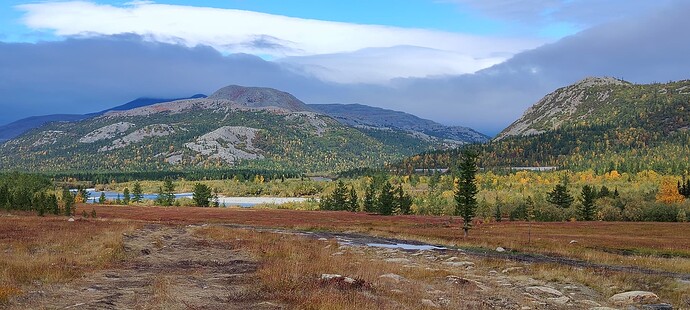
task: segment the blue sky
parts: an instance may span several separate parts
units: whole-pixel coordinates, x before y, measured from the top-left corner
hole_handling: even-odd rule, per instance
[[[50,113],[84,113],[102,110],[139,97],[179,97],[211,92],[225,85],[268,86],[291,92],[307,103],[359,103],[408,112],[446,124],[471,126],[491,136],[518,118],[524,110],[548,92],[589,76],[613,76],[640,83],[690,78],[689,41],[677,37],[678,29],[690,29],[690,3],[685,0],[284,0],[116,1],[108,0],[50,1],[5,0],[0,3],[0,102],[0,125],[28,116]]]
[[[549,39],[557,39],[576,32],[581,28],[573,23],[555,21],[543,23],[537,28],[513,21],[494,18],[469,5],[455,3],[451,1],[425,0],[379,0],[375,1],[359,0],[342,1],[338,0],[303,0],[297,1],[275,0],[204,0],[197,1],[175,0],[173,1],[155,1],[159,3],[190,6],[246,10],[295,17],[352,23],[386,25],[399,27],[432,29],[453,32],[462,32],[483,35],[530,35],[543,37]],[[21,21],[23,12],[15,7],[32,1],[6,0],[0,8],[0,26],[4,36],[3,41],[19,41],[54,40],[60,38],[47,32],[40,34],[24,26]],[[119,6],[124,5],[130,1],[98,1],[98,3]]]

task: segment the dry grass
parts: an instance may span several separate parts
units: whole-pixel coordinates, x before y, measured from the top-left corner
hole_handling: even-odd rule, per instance
[[[528,243],[528,224],[524,222],[496,222],[476,225],[468,239],[461,239],[460,220],[456,218],[425,216],[381,216],[362,213],[254,209],[242,209],[135,207],[95,207],[100,216],[170,223],[202,223],[213,222],[312,230],[347,231],[360,232],[378,236],[404,238],[449,245],[492,248],[499,246],[520,251],[558,255],[600,263],[635,266],[675,272],[690,273],[690,226],[686,223],[578,222],[531,223],[531,243]],[[576,244],[570,244],[570,240],[577,240]]]
[[[440,289],[452,296],[462,296],[462,305],[459,300],[448,299],[448,308],[483,309],[482,298],[471,289],[449,285],[443,280],[450,272],[443,270],[426,268],[418,266],[401,267],[400,263],[389,263],[375,257],[370,253],[341,249],[335,241],[317,241],[291,235],[257,232],[252,230],[217,227],[200,228],[196,233],[200,236],[228,242],[253,254],[262,263],[256,275],[260,278],[260,286],[255,289],[264,293],[266,298],[281,301],[300,309],[378,309],[425,308],[420,304],[420,299],[435,299],[428,291],[432,288]],[[321,274],[337,274],[360,280],[360,285],[350,286],[337,281],[323,281],[319,278]],[[399,283],[391,283],[379,277],[388,273],[393,273],[403,276],[406,280]],[[394,293],[393,289],[403,291]]]
[[[60,283],[76,278],[85,272],[105,267],[124,256],[122,232],[133,229],[132,225],[117,221],[81,220],[69,223],[65,217],[44,217],[13,215],[2,215],[0,219],[0,265],[0,301],[5,301],[12,296],[20,294],[24,286],[42,283]]]

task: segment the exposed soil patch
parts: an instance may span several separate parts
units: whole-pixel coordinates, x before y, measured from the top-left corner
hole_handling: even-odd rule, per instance
[[[12,303],[11,308],[28,309],[158,309],[268,309],[279,308],[278,304],[265,301],[256,291],[257,280],[253,274],[257,268],[257,262],[239,249],[232,248],[228,243],[205,240],[194,236],[189,227],[174,227],[150,224],[124,237],[125,249],[130,258],[120,265],[110,269],[87,274],[83,278],[64,285],[45,286],[29,292]]]

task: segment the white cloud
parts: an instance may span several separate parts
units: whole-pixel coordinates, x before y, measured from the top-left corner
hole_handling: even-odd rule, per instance
[[[288,65],[297,71],[315,76],[326,81],[341,83],[370,83],[375,84],[384,83],[396,78],[422,77],[456,75],[475,72],[484,68],[503,62],[506,57],[473,58],[463,54],[444,51],[434,49],[409,46],[398,46],[387,48],[368,48],[353,52],[307,56],[287,57],[276,61]]]
[[[297,18],[239,10],[160,4],[143,1],[130,2],[124,6],[103,5],[85,1],[70,1],[27,4],[16,7],[25,12],[23,22],[30,28],[52,30],[60,36],[112,35],[126,33],[137,34],[158,42],[182,44],[187,46],[208,45],[224,53],[247,53],[278,58],[285,57],[300,57],[331,54],[320,58],[292,58],[287,61],[305,64],[308,68],[304,70],[328,80],[354,82],[358,77],[367,77],[375,66],[378,72],[388,72],[372,80],[379,81],[395,77],[420,77],[432,75],[474,72],[506,59],[521,51],[541,45],[542,40],[488,37],[420,29],[346,23]],[[376,51],[388,51],[387,55],[371,55],[371,50],[364,52],[359,51],[371,48],[385,48]],[[342,68],[348,56],[355,56],[351,63],[359,67]],[[406,46],[424,48],[413,52],[409,50],[389,47]],[[329,75],[328,72],[342,72],[336,76]],[[316,70],[317,65],[325,69]],[[424,63],[430,63],[425,70]]]

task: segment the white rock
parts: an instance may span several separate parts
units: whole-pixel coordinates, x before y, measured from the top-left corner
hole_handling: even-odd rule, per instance
[[[452,267],[470,267],[476,265],[472,262],[466,261],[454,262],[454,261],[452,262],[443,262],[443,264]]]
[[[405,278],[399,275],[393,273],[389,273],[387,274],[386,274],[379,276],[379,278],[384,279],[386,279],[394,281],[396,283],[398,283],[405,280]]]
[[[496,250],[498,252],[505,252],[506,250],[502,247],[497,247]]]
[[[73,222],[76,220],[74,218],[70,217],[68,220],[68,222]]]
[[[389,258],[384,260],[387,262],[394,263],[406,263],[410,262],[410,260],[406,258]]]
[[[563,297],[552,298],[548,298],[547,300],[553,303],[560,305],[565,305],[571,300],[566,296],[561,296]]]
[[[645,291],[630,291],[622,293],[616,294],[609,298],[609,301],[617,305],[642,304],[653,303],[659,301],[659,297],[655,294],[651,292]]]
[[[326,241],[329,239],[324,238],[320,238],[317,240],[322,241]]]
[[[502,273],[508,273],[521,270],[524,268],[522,267],[510,267],[508,268],[507,268],[503,270],[502,269]]]
[[[572,240],[568,243],[570,244],[574,244],[579,242],[575,240]]]
[[[343,275],[335,274],[322,274],[321,276],[321,280],[330,280],[336,278],[341,278],[342,276]]]
[[[532,293],[539,294],[546,294],[555,296],[559,297],[563,296],[563,293],[555,289],[549,287],[543,286],[533,286],[525,288],[527,291]]]

